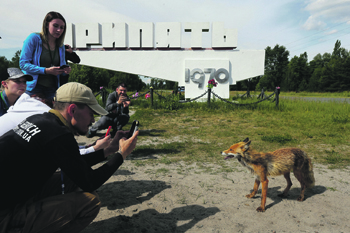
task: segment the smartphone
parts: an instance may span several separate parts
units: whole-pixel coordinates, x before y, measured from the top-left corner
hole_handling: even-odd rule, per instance
[[[64,65],[60,66],[60,69],[63,69],[69,67],[68,65]]]
[[[129,138],[138,130],[139,122],[138,120],[134,120],[131,127],[129,132],[127,138]]]

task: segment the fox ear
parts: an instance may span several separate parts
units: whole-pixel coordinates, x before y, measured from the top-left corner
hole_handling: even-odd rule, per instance
[[[249,140],[248,136],[247,138],[242,141],[244,142],[248,142]]]
[[[248,150],[250,145],[251,141],[249,141],[244,145],[244,149],[247,150]],[[249,139],[248,138],[248,140],[249,140]]]

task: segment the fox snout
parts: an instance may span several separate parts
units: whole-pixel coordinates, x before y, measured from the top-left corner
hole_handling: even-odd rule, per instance
[[[241,155],[239,154],[227,153],[224,151],[222,151],[221,154],[227,157],[223,158],[226,160],[228,159],[235,158],[240,159],[241,157]]]

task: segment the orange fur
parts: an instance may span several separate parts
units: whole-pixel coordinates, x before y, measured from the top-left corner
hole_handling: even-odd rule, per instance
[[[294,176],[297,178],[301,185],[301,193],[297,201],[304,201],[304,196],[305,188],[314,186],[315,181],[312,169],[311,159],[307,155],[305,152],[297,148],[287,148],[279,149],[275,151],[266,153],[258,152],[249,147],[251,142],[248,137],[242,142],[232,145],[228,150],[222,151],[222,155],[228,156],[224,159],[233,158],[237,158],[240,163],[253,173],[257,175],[252,192],[245,197],[250,198],[255,196],[258,190],[260,183],[262,184],[262,192],[261,205],[257,209],[258,212],[264,212],[265,210],[266,197],[268,186],[268,176],[273,176],[284,175],[287,182],[287,186],[281,195],[277,195],[283,198],[287,196],[292,184],[290,177],[290,173],[293,169]]]

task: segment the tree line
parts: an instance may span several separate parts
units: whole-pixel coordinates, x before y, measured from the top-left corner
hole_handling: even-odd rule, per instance
[[[265,71],[263,76],[254,77],[239,82],[235,85],[231,86],[231,90],[255,90],[259,91],[263,88],[266,90],[273,90],[277,87],[280,87],[282,91],[292,91],[297,92],[301,91],[320,92],[350,91],[350,52],[341,46],[341,42],[337,39],[332,53],[318,54],[308,63],[308,57],[306,52],[294,57],[289,60],[290,53],[284,46],[276,45],[272,48],[269,45],[265,50]],[[69,81],[74,81],[82,83],[88,86],[94,91],[98,91],[102,86],[111,89],[115,89],[119,83],[127,83],[129,91],[139,91],[146,87],[152,87],[156,89],[164,89],[177,90],[178,83],[161,79],[151,78],[150,84],[146,85],[138,75],[109,70],[70,63],[72,70],[69,76]],[[5,56],[0,56],[0,76],[6,75],[8,67],[19,67],[19,61],[20,51],[17,51],[11,60],[7,60]]]
[[[123,83],[127,85],[129,91],[137,91],[141,90],[147,86],[138,75],[115,71],[83,65],[70,63],[69,64],[72,70],[69,75],[69,82],[78,82],[86,85],[92,89],[95,92],[99,91],[101,87],[107,88],[113,90],[117,88],[118,84]],[[15,67],[19,68],[19,61],[21,50],[18,50],[15,54],[11,60],[7,60],[5,56],[0,56],[0,75],[2,81],[7,75],[7,68],[11,67]]]
[[[266,90],[273,90],[277,87],[280,87],[282,91],[290,91],[297,92],[301,91],[318,92],[327,92],[350,91],[350,52],[344,48],[341,47],[341,42],[337,39],[332,53],[317,54],[309,63],[308,61],[308,57],[306,52],[294,57],[289,61],[289,51],[283,46],[277,45],[273,48],[268,46],[265,50],[265,71],[263,76],[257,77],[237,83],[236,89],[244,90],[249,87],[250,90],[255,90],[259,91],[263,88]]]
[[[123,83],[127,85],[129,91],[139,91],[143,89],[146,85],[138,75],[115,71],[99,68],[82,65],[69,63],[72,69],[69,75],[69,82],[78,82],[88,86],[94,91],[98,91],[102,87],[110,89],[115,90],[120,83]]]

